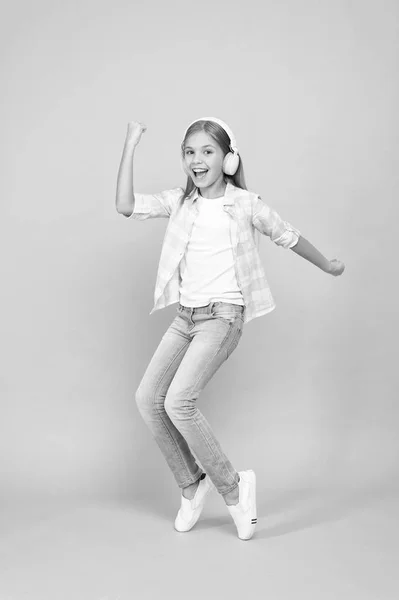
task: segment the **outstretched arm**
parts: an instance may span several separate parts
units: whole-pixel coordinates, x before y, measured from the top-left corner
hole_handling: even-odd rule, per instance
[[[133,172],[133,161],[135,149],[139,142],[142,134],[147,129],[144,124],[137,122],[129,122],[123,153],[118,173],[116,197],[116,208],[117,212],[127,217],[133,213],[134,207]]]
[[[263,201],[259,195],[254,198],[253,213],[253,225],[263,234],[269,236],[274,243],[285,248],[289,248],[301,256],[314,264],[324,271],[335,276],[341,275],[346,265],[336,259],[330,261],[323,256],[314,246],[303,237],[299,230],[286,221],[271,207]]]
[[[336,276],[341,275],[345,268],[345,264],[336,259],[331,260],[331,261],[326,258],[306,239],[301,234],[297,243],[290,249],[295,252],[327,273]]]

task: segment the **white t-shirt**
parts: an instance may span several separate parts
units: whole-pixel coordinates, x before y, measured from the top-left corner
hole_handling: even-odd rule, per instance
[[[199,213],[194,223],[185,254],[180,264],[180,302],[183,306],[194,307],[204,306],[213,301],[221,301],[244,305],[244,301],[236,277],[234,256],[230,236],[230,215],[223,209],[224,197],[209,199],[199,196],[197,200]]]

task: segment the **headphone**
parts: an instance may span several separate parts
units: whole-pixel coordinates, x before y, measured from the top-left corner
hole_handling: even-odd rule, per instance
[[[211,117],[204,117],[191,122],[187,128],[185,133],[185,137],[189,128],[195,123],[199,121],[210,121],[215,123],[221,126],[230,138],[230,151],[225,155],[223,163],[223,172],[227,175],[231,176],[235,174],[239,166],[240,159],[236,142],[234,135],[232,131],[226,123],[221,120],[217,118]],[[185,167],[184,161],[182,159],[182,167],[185,173],[188,174]]]

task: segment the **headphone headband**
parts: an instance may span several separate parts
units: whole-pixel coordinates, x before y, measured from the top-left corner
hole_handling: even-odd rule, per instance
[[[199,121],[210,121],[215,123],[221,126],[230,138],[230,147],[234,153],[238,153],[238,150],[236,142],[235,137],[232,131],[226,123],[219,119],[214,117],[203,117],[194,121],[190,123],[186,130],[185,135],[186,135],[189,128],[195,123]]]

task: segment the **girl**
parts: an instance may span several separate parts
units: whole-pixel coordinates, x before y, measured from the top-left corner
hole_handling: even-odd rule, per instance
[[[272,311],[275,305],[257,250],[259,232],[270,237],[277,245],[291,249],[329,274],[340,275],[344,269],[344,264],[336,259],[329,261],[301,235],[297,229],[284,220],[256,194],[246,190],[242,163],[233,133],[223,121],[208,116],[193,122],[186,131],[181,147],[182,166],[187,176],[186,187],[167,190],[155,195],[133,193],[133,160],[135,150],[146,127],[137,121],[129,124],[117,181],[116,208],[119,213],[137,220],[160,217],[169,219],[160,258],[152,312],[178,301],[177,314],[164,335],[144,374],[136,393],[137,406],[164,456],[181,490],[181,504],[175,520],[175,529],[180,532],[189,531],[198,520],[209,492],[214,487],[221,494],[237,528],[238,537],[246,541],[252,537],[257,522],[256,501],[256,477],[253,470],[236,471],[215,436],[208,422],[197,406],[197,399],[210,379],[236,348],[242,334],[244,323]]]

